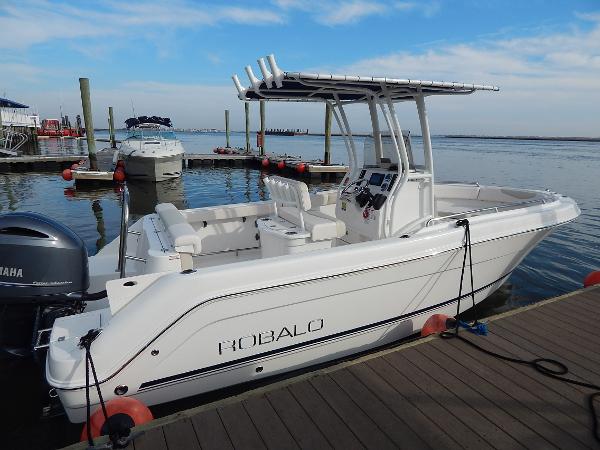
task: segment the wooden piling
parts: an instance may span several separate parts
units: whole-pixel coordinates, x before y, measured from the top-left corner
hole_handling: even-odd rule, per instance
[[[94,135],[94,129],[91,108],[89,78],[79,78],[82,105],[86,134],[90,166],[90,170],[98,170],[98,164],[96,155],[96,151]]]
[[[229,117],[229,110],[225,110],[225,120],[226,140],[226,148],[230,148],[230,136]]]
[[[263,157],[265,153],[265,102],[264,100],[260,100],[259,104],[260,108],[260,144],[261,142],[259,153]]]
[[[332,113],[332,106],[328,103],[326,104],[325,119],[325,143],[323,163],[325,165],[331,165],[331,135]]]
[[[245,112],[245,122],[246,144],[246,151],[249,152],[251,148],[250,145],[250,127],[249,106],[249,102],[244,102]]]
[[[111,105],[108,109],[109,115],[109,124],[110,142],[111,148],[116,149],[116,145],[115,130],[114,123],[113,108]]]

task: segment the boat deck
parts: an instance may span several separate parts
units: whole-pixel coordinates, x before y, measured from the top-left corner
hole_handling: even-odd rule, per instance
[[[265,386],[242,394],[159,419],[141,427],[146,432],[127,447],[134,450],[224,448],[377,448],[513,449],[520,448],[598,448],[599,443],[593,439],[591,418],[587,409],[587,395],[592,391],[542,376],[529,367],[505,362],[482,353],[459,341],[428,337]],[[540,357],[556,358],[568,364],[574,378],[594,383],[600,382],[600,326],[600,287],[575,292],[490,318],[490,336],[478,337],[464,333],[469,338],[494,351],[529,360]]]

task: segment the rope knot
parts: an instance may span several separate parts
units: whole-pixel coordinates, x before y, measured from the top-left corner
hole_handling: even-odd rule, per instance
[[[102,330],[103,329],[90,329],[87,333],[87,334],[81,337],[78,346],[80,349],[84,349],[84,348],[89,350],[93,341],[101,334]]]

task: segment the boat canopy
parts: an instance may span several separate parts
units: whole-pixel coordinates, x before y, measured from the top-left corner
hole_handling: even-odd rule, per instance
[[[430,133],[424,97],[435,95],[464,95],[479,91],[500,91],[497,86],[453,82],[400,79],[383,77],[318,74],[298,72],[284,72],[276,64],[274,54],[267,57],[270,72],[263,58],[257,60],[263,79],[256,78],[250,66],[244,67],[251,86],[244,88],[236,74],[232,78],[241,101],[258,100],[308,102],[323,102],[329,105],[343,138],[348,155],[349,169],[338,189],[340,193],[360,179],[362,166],[359,161],[357,147],[345,110],[346,104],[363,103],[368,105],[372,128],[372,144],[365,147],[364,151],[372,153],[369,159],[373,161],[373,165],[388,172],[395,171],[397,180],[388,195],[387,205],[383,214],[385,218],[384,236],[391,236],[398,232],[392,214],[407,183],[426,180],[420,196],[419,217],[414,223],[422,223],[435,215],[434,179],[433,158]],[[420,124],[423,146],[423,164],[418,167],[411,163],[413,155],[405,140],[395,108],[395,102],[415,101]],[[387,130],[381,130],[380,115],[384,119]]]
[[[6,108],[25,109],[30,107],[28,106],[20,103],[4,98],[0,98],[0,108]]]
[[[242,87],[236,75],[232,76],[241,100],[317,101],[366,102],[375,97],[384,97],[389,98],[393,101],[414,100],[416,96],[421,96],[459,94],[470,94],[478,90],[499,91],[498,87],[491,85],[438,81],[430,81],[381,77],[340,75],[297,72],[284,72],[278,69],[271,54],[268,58],[273,73],[268,72],[262,58],[258,61],[263,77],[262,81],[254,75],[250,66],[245,69],[252,86],[246,88]]]
[[[152,124],[161,125],[167,127],[172,127],[171,118],[166,118],[155,116],[147,117],[149,116],[140,116],[136,117],[128,118],[125,122],[127,129],[138,126],[144,124]]]

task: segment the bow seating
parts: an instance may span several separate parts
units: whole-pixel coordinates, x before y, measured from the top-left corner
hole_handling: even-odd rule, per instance
[[[201,253],[201,239],[182,213],[171,203],[164,203],[156,205],[155,210],[163,224],[165,230],[175,251],[181,254],[181,260],[182,270],[193,268],[192,255]]]

